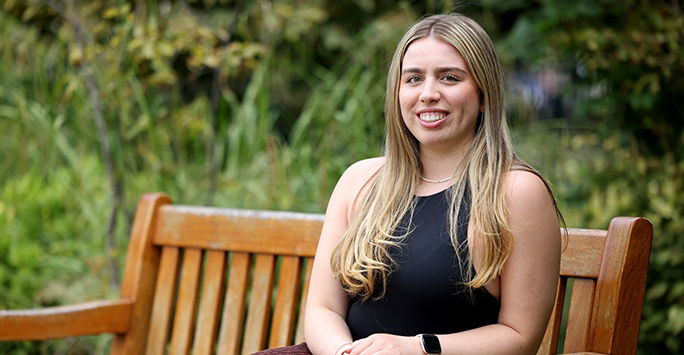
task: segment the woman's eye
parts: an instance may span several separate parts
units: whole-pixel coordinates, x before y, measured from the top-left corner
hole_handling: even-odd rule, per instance
[[[412,76],[406,79],[406,83],[417,83],[421,81],[421,78],[417,76]]]
[[[454,75],[450,74],[449,74],[447,74],[443,76],[443,80],[449,82],[456,82],[460,80]]]

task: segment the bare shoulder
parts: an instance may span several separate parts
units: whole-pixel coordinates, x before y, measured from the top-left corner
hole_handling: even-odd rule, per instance
[[[530,226],[535,226],[540,229],[548,231],[556,231],[559,227],[559,223],[554,199],[547,185],[539,175],[529,171],[519,170],[515,170],[508,173],[507,180],[507,193],[509,216],[509,223],[514,232],[517,229],[529,230]]]
[[[359,161],[348,167],[339,180],[336,189],[342,189],[347,194],[352,194],[352,196],[356,196],[377,173],[384,164],[386,158],[382,157],[377,157]]]
[[[377,157],[359,161],[349,166],[340,178],[331,197],[331,203],[335,204],[345,211],[347,219],[354,213],[367,189],[371,180],[378,172],[385,163],[385,157]]]
[[[513,170],[507,173],[507,187],[510,197],[515,198],[520,197],[524,197],[529,194],[539,194],[548,195],[549,191],[545,182],[536,174],[532,172],[524,170]]]
[[[548,203],[553,204],[553,197],[549,188],[540,176],[530,171],[522,170],[513,170],[508,173],[506,183],[507,195],[509,204],[515,205],[519,204],[538,203],[542,202],[545,206]]]
[[[361,178],[365,181],[369,180],[385,163],[385,157],[375,157],[358,161],[347,168],[344,175],[353,175],[354,178]]]

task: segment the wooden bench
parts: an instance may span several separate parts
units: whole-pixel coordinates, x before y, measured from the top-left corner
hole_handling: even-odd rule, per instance
[[[324,215],[311,214],[177,206],[164,194],[145,194],[140,201],[131,234],[120,298],[44,309],[0,311],[0,341],[37,340],[114,333],[111,354],[249,354],[261,349],[290,345],[303,341],[303,313],[312,262]],[[570,229],[568,243],[562,258],[562,272],[556,306],[540,354],[556,354],[569,278],[573,280],[564,347],[566,353],[603,354],[634,354],[636,350],[652,234],[651,222],[641,218],[614,218],[607,231]]]

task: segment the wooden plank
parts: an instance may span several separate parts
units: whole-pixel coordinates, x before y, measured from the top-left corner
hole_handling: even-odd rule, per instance
[[[653,227],[649,221],[643,218],[636,218],[618,217],[611,221],[607,234],[606,246],[596,290],[596,300],[592,316],[592,330],[589,337],[588,351],[621,354],[632,354],[636,353],[641,314],[644,298],[646,276],[650,253],[653,231]]]
[[[301,258],[294,256],[286,256],[281,259],[275,306],[269,339],[269,348],[274,348],[292,345],[299,292],[301,276],[301,266],[302,262]]]
[[[155,244],[218,250],[264,254],[291,255],[310,257],[314,256],[323,221],[323,215],[274,211],[259,211],[180,206],[165,206],[161,211],[158,223],[159,230],[154,239]]]
[[[566,248],[562,251],[561,268],[560,272],[562,276],[571,277],[586,277],[597,278],[599,273],[605,244],[606,231],[598,230],[568,229],[568,242]]]
[[[167,195],[159,193],[143,194],[138,205],[131,233],[121,289],[121,298],[126,298],[134,300],[129,330],[124,334],[116,334],[113,339],[110,352],[111,355],[141,354],[145,351],[151,316],[151,312],[160,258],[161,250],[152,244],[159,209],[164,205],[170,204],[171,200]]]
[[[541,344],[537,352],[537,355],[549,355],[557,353],[562,316],[567,284],[567,278],[561,277],[559,281],[558,288],[553,310]]]
[[[96,301],[74,305],[25,310],[0,310],[0,341],[35,340],[40,340],[89,335],[104,333],[124,333],[128,331],[133,303],[131,299],[121,299],[117,300]]]
[[[221,325],[219,333],[219,343],[217,351],[218,355],[236,355],[239,353],[243,332],[246,298],[249,278],[250,260],[250,254],[246,253],[233,253],[229,271],[228,288],[226,293]]]
[[[178,292],[178,298],[171,342],[170,354],[175,355],[182,355],[189,354],[192,337],[194,330],[197,301],[202,264],[202,250],[189,248],[184,251],[180,285]]]
[[[587,350],[587,344],[590,330],[589,329],[596,282],[594,279],[586,279],[578,278],[574,279],[568,317],[568,323],[563,351],[566,352],[579,352]]]
[[[274,280],[274,272],[276,259],[274,255],[257,255],[254,269],[246,323],[242,353],[244,355],[250,354],[265,349],[268,324],[271,306],[271,298]]]
[[[305,310],[306,300],[308,296],[308,293],[310,281],[314,258],[306,258],[306,270],[304,276],[304,280],[302,290],[302,295],[300,300],[299,309],[298,321],[297,322],[295,338],[295,344],[301,343],[305,341],[304,333],[305,317]]]
[[[158,355],[165,354],[165,350],[169,339],[169,335],[173,318],[172,313],[176,297],[176,292],[178,276],[180,255],[180,250],[175,247],[164,247],[162,250],[159,274],[156,287],[154,304],[152,310],[152,318],[145,355]]]
[[[226,253],[221,251],[210,251],[208,253],[201,299],[193,348],[193,355],[206,355],[213,354],[218,329],[221,300],[225,285],[225,281]]]

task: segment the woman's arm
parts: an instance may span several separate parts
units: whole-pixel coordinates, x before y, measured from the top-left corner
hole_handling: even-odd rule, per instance
[[[337,349],[338,353],[348,346],[339,347],[353,339],[346,323],[346,317],[349,305],[349,299],[338,280],[334,278],[330,265],[330,258],[333,250],[344,233],[357,205],[360,201],[360,196],[366,184],[384,162],[383,158],[376,158],[358,162],[347,169],[338,182],[330,198],[314,262],[306,305],[305,324],[305,337],[310,351],[316,355],[333,355]]]
[[[513,249],[500,276],[500,292],[501,308],[497,324],[487,326],[460,333],[439,335],[443,354],[535,354],[540,344],[552,310],[557,288],[560,264],[561,239],[559,223],[551,197],[543,182],[534,174],[523,171],[514,171],[509,174],[507,184],[507,201],[509,212],[509,223],[514,239]],[[388,354],[412,354],[419,355],[423,353],[417,337],[401,337],[384,334],[377,334],[357,342],[347,350],[353,355]]]

